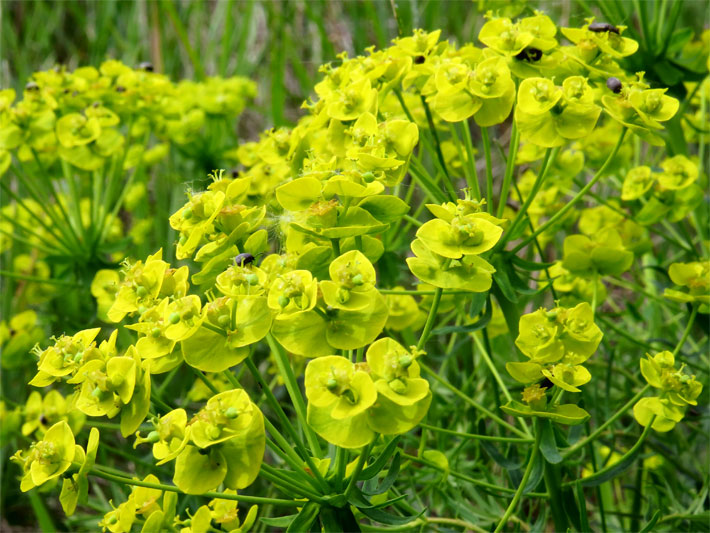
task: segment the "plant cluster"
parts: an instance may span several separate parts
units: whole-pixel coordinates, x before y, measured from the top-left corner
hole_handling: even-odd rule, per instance
[[[96,303],[96,321],[45,340],[34,310],[20,312],[0,328],[4,369],[22,365],[25,352],[35,344],[34,390],[24,406],[3,407],[3,439],[18,434],[30,439],[15,455],[22,491],[59,489],[59,501],[68,518],[93,508],[92,524],[109,531],[245,531],[262,527],[301,531],[411,530],[438,527],[511,530],[511,524],[581,530],[627,527],[626,510],[649,530],[666,518],[670,527],[703,506],[685,492],[674,507],[657,511],[640,497],[642,480],[668,465],[656,455],[664,434],[688,418],[688,443],[704,432],[691,408],[699,406],[708,374],[698,355],[707,347],[707,333],[696,321],[710,306],[704,138],[687,153],[663,153],[665,126],[679,114],[707,116],[708,80],[683,103],[625,66],[639,45],[622,27],[588,18],[581,27],[559,27],[541,11],[516,19],[490,15],[477,36],[483,47],[442,41],[440,31],[416,30],[384,49],[327,63],[295,127],[266,130],[258,140],[222,151],[240,162],[237,172],[213,171],[168,218],[175,239],[148,256],[123,258],[118,268],[106,261],[84,281]],[[125,234],[116,215],[134,186],[135,169],[153,163],[171,149],[199,159],[199,137],[209,121],[226,122],[240,113],[255,87],[240,78],[173,83],[160,74],[108,61],[99,67],[37,73],[16,105],[11,91],[0,92],[0,158],[23,188],[17,193],[2,179],[14,202],[5,208],[10,245],[27,229],[27,243],[61,249],[86,244],[95,256],[122,255],[104,236]],[[615,325],[626,305],[636,327],[672,320],[661,345]],[[90,480],[103,479],[113,487],[111,502],[94,503],[99,486]],[[632,466],[640,477],[635,492],[620,484],[619,476]],[[32,283],[58,273],[36,267],[24,276]],[[463,486],[476,511],[450,496]],[[54,203],[42,204],[34,192],[53,191]],[[18,214],[22,208],[46,229],[46,234]],[[629,421],[618,437],[612,424]],[[680,479],[668,491],[684,493]],[[37,266],[53,255],[32,256]],[[597,394],[605,383],[608,404]]]

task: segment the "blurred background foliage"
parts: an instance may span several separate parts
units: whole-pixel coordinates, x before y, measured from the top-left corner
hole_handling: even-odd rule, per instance
[[[321,64],[335,60],[337,53],[360,54],[369,46],[385,47],[399,32],[409,32],[412,28],[443,29],[442,35],[459,43],[474,40],[488,10],[510,17],[534,7],[547,13],[562,26],[582,24],[588,15],[629,25],[629,36],[640,41],[640,53],[633,56],[633,70],[645,70],[650,81],[672,86],[675,93],[682,92],[681,80],[689,81],[696,67],[677,57],[680,48],[695,34],[700,34],[707,19],[707,1],[597,1],[419,0],[286,0],[278,1],[226,0],[48,1],[4,0],[1,5],[2,16],[2,86],[21,89],[31,73],[61,64],[73,69],[81,65],[97,65],[106,58],[117,58],[130,65],[151,60],[157,72],[163,72],[173,79],[239,75],[250,77],[260,84],[256,104],[242,122],[243,133],[254,138],[263,128],[292,124],[299,115],[299,107],[311,92]]]

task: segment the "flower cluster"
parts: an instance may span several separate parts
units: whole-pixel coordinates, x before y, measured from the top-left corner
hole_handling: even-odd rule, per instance
[[[505,411],[522,416],[543,416],[566,424],[583,423],[589,416],[584,410],[573,404],[559,405],[554,403],[548,407],[545,387],[541,387],[539,383],[543,378],[562,391],[580,392],[579,387],[591,381],[591,373],[582,365],[596,350],[603,336],[602,332],[594,322],[594,312],[588,303],[584,302],[570,309],[558,307],[551,310],[541,309],[520,318],[520,332],[515,344],[530,361],[524,362],[510,362],[506,364],[506,369],[515,380],[526,385],[523,395],[524,405],[514,401],[503,407]]]
[[[96,170],[119,151],[123,153],[123,168],[132,168],[142,159],[148,164],[166,155],[168,146],[158,143],[147,151],[141,141],[151,130],[162,141],[186,144],[200,131],[209,116],[237,116],[255,93],[253,82],[240,78],[210,78],[200,83],[185,81],[175,85],[164,75],[154,72],[152,66],[143,63],[134,69],[116,60],[107,60],[98,67],[81,67],[71,72],[62,67],[35,73],[25,87],[22,100],[14,103],[16,95],[12,88],[0,92],[0,161],[4,162],[0,169],[4,172],[10,164],[10,151],[22,162],[37,161],[49,166],[58,158],[83,170]]]
[[[659,396],[641,398],[634,406],[633,411],[637,422],[645,427],[651,424],[653,429],[660,432],[667,432],[682,420],[688,407],[697,405],[697,399],[702,390],[703,386],[695,377],[684,372],[684,364],[677,370],[674,355],[668,351],[663,351],[652,356],[648,353],[646,359],[641,359],[640,364],[642,375],[651,387],[659,390]]]
[[[259,471],[264,452],[265,440],[263,415],[244,390],[234,389],[212,396],[203,408],[188,421],[186,410],[176,409],[155,420],[153,429],[145,438],[137,436],[136,445],[144,442],[153,443],[153,455],[161,465],[175,459],[174,483],[187,494],[200,494],[215,489],[222,484],[231,489],[245,488],[253,482]]]
[[[654,170],[645,165],[632,168],[625,176],[621,193],[621,199],[625,202],[640,202],[642,206],[635,217],[638,222],[645,225],[649,225],[665,219],[672,221],[682,220],[702,202],[703,191],[696,183],[699,176],[698,165],[683,155],[678,155],[661,161],[660,168]],[[648,191],[652,191],[650,197],[646,198]]]
[[[671,280],[678,286],[686,288],[686,291],[666,288],[664,292],[665,297],[674,301],[697,304],[699,312],[707,314],[710,313],[710,261],[698,261],[689,263],[672,263],[668,271],[668,274]]]
[[[382,338],[373,343],[366,352],[366,363],[354,363],[343,357],[335,355],[320,357],[308,363],[305,373],[305,385],[308,402],[308,423],[327,441],[345,448],[357,448],[372,442],[377,433],[388,435],[405,433],[417,425],[427,412],[432,398],[428,382],[420,377],[420,370],[416,358],[420,353],[413,347],[407,350],[391,338]]]

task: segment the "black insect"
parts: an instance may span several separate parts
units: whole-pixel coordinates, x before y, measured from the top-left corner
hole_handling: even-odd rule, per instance
[[[126,91],[126,88],[122,86],[117,86],[115,90],[119,93],[122,93]]]
[[[240,172],[241,171],[237,169],[233,169],[232,168],[231,173],[232,178],[236,178],[239,176]]]
[[[30,91],[38,91],[39,89],[39,85],[38,87],[37,83],[30,81],[25,86],[25,90]]]
[[[530,62],[536,62],[540,60],[543,54],[541,50],[533,47],[529,47],[524,49],[514,57],[519,60],[522,60]]]
[[[615,26],[609,23],[598,22],[592,22],[588,27],[589,31],[600,33],[607,32],[618,34],[620,33],[619,29]]]
[[[252,254],[244,252],[245,253],[241,253],[234,258],[234,263],[239,266],[244,266],[253,262],[255,258]]]
[[[43,413],[40,417],[40,423],[43,425],[47,425],[48,421],[45,415]]]
[[[148,72],[152,72],[154,71],[154,67],[152,63],[148,62],[141,62],[138,66],[138,70],[143,70]]]
[[[417,64],[422,64],[424,63],[426,59],[424,55],[419,55],[414,58],[414,63]]]
[[[546,388],[548,389],[554,386],[554,385],[548,378],[544,378],[539,384],[540,387],[542,388]]]
[[[622,84],[620,80],[615,77],[611,77],[607,79],[606,84],[609,89],[614,93],[616,94],[620,93],[620,92],[622,88]]]

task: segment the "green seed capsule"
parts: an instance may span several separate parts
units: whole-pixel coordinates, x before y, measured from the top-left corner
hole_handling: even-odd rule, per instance
[[[245,276],[245,279],[249,285],[256,285],[259,281],[257,274],[252,273]]]
[[[145,297],[148,293],[147,289],[143,286],[138,286],[136,290],[136,292],[137,296],[141,298]]]
[[[193,215],[193,213],[192,209],[188,207],[188,208],[185,209],[183,213],[183,218],[186,219],[190,219]]]
[[[169,319],[170,323],[172,324],[176,324],[181,321],[180,320],[181,318],[179,313],[178,312],[174,312],[170,314]]]
[[[367,183],[370,183],[375,180],[375,174],[369,171],[362,174],[362,176],[363,180]]]
[[[280,295],[278,299],[278,302],[279,304],[282,308],[287,306],[290,302],[290,299],[283,295]]]
[[[359,273],[352,277],[352,283],[357,286],[359,286],[364,284],[364,280],[362,274]]]
[[[399,359],[399,365],[403,368],[408,368],[412,363],[412,357],[409,355],[402,355]]]
[[[92,392],[91,394],[94,398],[98,398],[97,399],[101,397],[102,393],[101,389],[97,386]]]
[[[327,381],[326,386],[327,388],[332,391],[333,390],[336,388],[337,388],[338,384],[336,380],[333,378],[331,378]]]
[[[159,431],[153,430],[148,435],[146,439],[147,441],[151,443],[155,443],[159,441],[160,440],[160,436],[158,432]]]
[[[161,329],[156,327],[151,330],[151,335],[153,338],[157,338],[161,336],[162,333]]]
[[[224,414],[226,418],[232,419],[237,418],[239,414],[238,410],[235,407],[231,406],[225,410]]]
[[[229,324],[230,320],[230,318],[228,315],[224,314],[225,315],[220,315],[217,320],[218,324],[223,327],[225,327]]]

